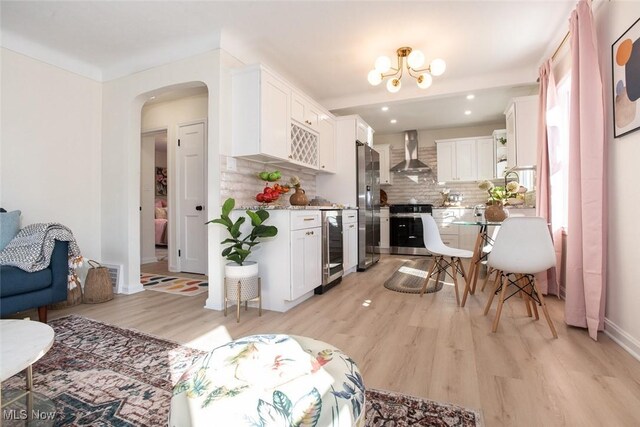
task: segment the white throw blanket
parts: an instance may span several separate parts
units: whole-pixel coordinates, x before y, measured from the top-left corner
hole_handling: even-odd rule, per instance
[[[82,264],[82,256],[80,250],[70,229],[60,223],[38,223],[29,225],[22,229],[17,234],[0,253],[0,265],[14,266],[28,272],[34,272],[43,270],[49,266],[56,239],[69,242],[68,256],[69,276],[69,289],[73,289],[80,283],[74,270]]]

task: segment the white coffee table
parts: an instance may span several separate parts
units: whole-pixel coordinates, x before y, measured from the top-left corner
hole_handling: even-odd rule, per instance
[[[31,415],[33,406],[33,397],[32,364],[41,358],[52,347],[54,340],[54,330],[48,325],[37,321],[21,320],[0,320],[0,381],[4,381],[21,371],[26,370],[26,391],[8,402],[3,402],[0,406],[5,406],[27,395],[27,414]]]

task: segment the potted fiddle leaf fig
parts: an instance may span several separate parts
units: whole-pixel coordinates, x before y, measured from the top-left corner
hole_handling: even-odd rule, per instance
[[[247,261],[247,257],[251,254],[252,249],[260,243],[259,239],[277,236],[277,227],[263,224],[269,218],[269,214],[265,209],[260,209],[256,211],[246,210],[246,213],[250,219],[252,228],[249,233],[243,235],[240,227],[247,221],[245,216],[240,217],[234,222],[229,216],[235,205],[235,200],[229,197],[223,204],[220,218],[212,219],[206,223],[212,223],[219,224],[225,227],[229,233],[228,237],[220,243],[228,246],[220,253],[230,262],[225,265],[225,276],[228,278],[240,278],[258,276],[258,264],[253,261]]]

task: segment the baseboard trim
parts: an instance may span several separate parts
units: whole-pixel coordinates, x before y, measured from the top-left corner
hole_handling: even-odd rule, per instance
[[[159,260],[155,257],[150,257],[148,258],[144,258],[141,260],[141,264],[145,264],[154,263],[158,261]]]
[[[640,342],[613,322],[606,318],[605,319],[605,326],[604,333],[608,336],[636,359],[640,362]]]
[[[141,283],[137,283],[130,286],[124,286],[121,293],[124,294],[129,295],[144,291],[144,287]]]

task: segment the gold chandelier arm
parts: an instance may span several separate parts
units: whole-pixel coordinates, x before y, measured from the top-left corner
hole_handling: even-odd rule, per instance
[[[410,68],[412,67],[407,66],[409,73],[412,77],[417,78],[422,74],[425,72],[431,72],[431,68],[430,66],[426,68],[417,70]]]
[[[400,77],[402,74],[400,69],[392,68],[391,67],[391,71],[393,71],[386,74],[381,74],[381,75],[383,79],[389,77],[396,76],[400,71]]]

